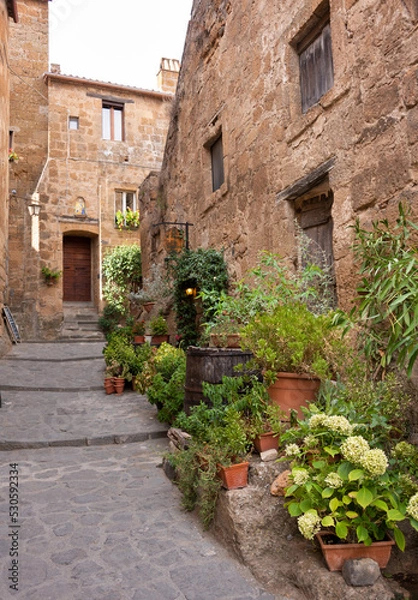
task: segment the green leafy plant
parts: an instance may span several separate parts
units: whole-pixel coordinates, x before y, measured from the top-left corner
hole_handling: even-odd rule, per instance
[[[135,322],[132,328],[132,333],[135,335],[140,336],[145,334],[145,321],[143,320],[139,320]]]
[[[163,343],[156,352],[153,359],[154,363],[155,374],[150,385],[147,390],[148,399],[151,404],[157,405],[158,411],[158,418],[160,421],[172,424],[183,407],[184,403],[184,389],[186,373],[186,356],[184,351],[179,348],[175,348],[167,343]]]
[[[129,310],[129,295],[137,290],[141,284],[142,276],[141,249],[136,243],[131,245],[124,245],[115,247],[106,254],[103,260],[102,267],[104,279],[103,294],[108,304],[116,310],[122,315],[128,314]]]
[[[41,272],[46,281],[57,281],[61,275],[63,271],[51,269],[48,267],[44,266],[43,268],[42,266]]]
[[[152,336],[157,336],[166,335],[168,332],[168,325],[166,319],[161,315],[156,316],[150,320],[149,324],[148,324],[150,332]]]
[[[357,288],[358,295],[357,304],[348,315],[340,311],[335,319],[345,326],[346,331],[355,327],[359,333],[359,344],[376,376],[384,374],[392,364],[407,370],[409,377],[418,356],[418,338],[416,334],[418,327],[418,252],[415,238],[418,226],[409,219],[410,212],[403,205],[399,204],[399,215],[394,225],[385,220],[373,222],[371,230],[364,229],[357,220],[354,226],[355,235],[354,250],[355,257],[360,265],[361,281]]]
[[[303,373],[323,379],[327,378],[340,368],[344,360],[345,351],[338,328],[333,326],[333,315],[315,315],[302,303],[280,304],[270,313],[256,314],[241,331],[241,348],[250,350],[254,356],[253,363],[264,371],[266,380],[275,381],[277,371]]]
[[[382,449],[371,446],[366,439],[356,433],[356,427],[343,416],[318,413],[311,416],[308,423],[309,430],[301,445],[292,442],[285,447],[286,458],[292,459],[291,485],[286,489],[286,498],[292,499],[286,504],[290,515],[298,519],[298,527],[303,536],[310,540],[322,528],[332,531],[338,538],[352,543],[361,542],[367,545],[384,539],[389,531],[402,551],[405,547],[405,538],[397,523],[407,519],[418,532],[418,493],[411,498],[405,495],[398,470],[390,467],[388,458]]]
[[[117,211],[115,217],[115,223],[117,227],[121,230],[125,228],[132,229],[137,229],[140,224],[140,218],[139,211],[133,211],[128,207],[126,211],[124,212],[120,210]]]

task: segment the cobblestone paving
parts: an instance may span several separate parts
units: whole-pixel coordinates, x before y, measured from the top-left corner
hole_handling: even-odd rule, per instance
[[[3,403],[0,413],[0,520],[0,596],[2,600],[143,600],[286,600],[283,596],[270,594],[263,590],[246,569],[227,553],[208,532],[203,532],[194,516],[181,510],[178,490],[166,477],[160,466],[167,443],[164,427],[156,421],[154,409],[142,398],[132,392],[117,396],[106,396],[104,391],[76,391],[76,386],[60,392],[62,381],[57,370],[56,391],[16,390],[10,382],[10,365],[19,368],[31,360],[36,363],[36,382],[49,387],[45,380],[54,363],[61,365],[67,382],[71,369],[75,377],[81,367],[76,360],[78,343],[67,344],[26,345],[30,355],[22,345],[12,354],[20,354],[0,361],[0,387]],[[83,348],[79,351],[95,384],[103,368],[96,357],[83,354]],[[6,440],[20,443],[7,451]],[[35,442],[44,443],[45,447],[33,448]],[[86,440],[97,440],[93,445],[84,445]],[[18,592],[10,588],[17,581]]]

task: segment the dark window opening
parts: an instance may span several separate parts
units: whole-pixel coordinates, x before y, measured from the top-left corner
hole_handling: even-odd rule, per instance
[[[224,182],[224,159],[223,155],[222,134],[212,145],[210,148],[211,155],[212,177],[212,190],[213,192],[219,189]]]

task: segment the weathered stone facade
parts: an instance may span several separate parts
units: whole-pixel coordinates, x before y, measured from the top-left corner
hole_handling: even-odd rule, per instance
[[[48,69],[48,0],[25,0],[18,3],[19,21],[10,27],[10,65],[12,70],[10,80],[10,128],[13,133],[13,141],[14,149],[19,156],[19,162],[11,164],[9,187],[14,192],[10,195],[9,216],[8,262],[8,280],[7,301],[14,315],[22,336],[27,331],[38,327],[37,308],[38,301],[37,295],[43,291],[39,289],[38,254],[32,235],[32,219],[28,209],[45,165],[48,148],[48,90],[42,78],[43,73]],[[36,294],[32,291],[39,290]]]
[[[22,4],[21,18],[12,31],[13,67],[11,124],[14,130],[15,147],[22,159],[13,167],[10,187],[15,190],[10,208],[9,249],[9,279],[8,300],[24,339],[55,339],[59,334],[65,301],[87,302],[101,309],[101,260],[106,249],[121,244],[139,242],[139,230],[116,226],[115,217],[117,209],[138,208],[138,187],[150,171],[161,168],[172,99],[179,68],[179,61],[163,59],[159,79],[162,91],[150,91],[60,74],[59,65],[53,65],[48,73],[48,6],[46,0],[25,0]],[[56,285],[48,285],[41,273],[43,266],[62,273]],[[39,216],[30,212],[36,204],[41,207]]]
[[[144,200],[150,222],[169,221],[191,222],[191,247],[222,247],[232,275],[238,277],[256,262],[260,250],[274,251],[297,261],[294,219],[303,227],[308,213],[315,232],[321,229],[321,213],[327,218],[327,229],[334,261],[339,303],[345,309],[353,292],[356,274],[350,247],[354,235],[349,226],[358,217],[363,224],[379,218],[394,218],[400,200],[411,206],[415,220],[418,216],[417,158],[418,154],[418,5],[416,0],[286,0],[276,3],[265,0],[195,0],[188,32],[158,194]],[[319,27],[329,21],[332,51],[331,73],[333,81],[303,113],[301,98],[301,57]],[[222,136],[224,182],[213,192],[211,161],[213,143]],[[163,245],[142,239],[143,251],[151,263],[164,254]]]
[[[0,0],[0,314],[6,301],[7,277],[7,241],[9,194],[9,170],[13,164],[8,161],[10,144],[9,133],[9,72],[8,68],[9,54],[9,23],[11,19],[17,20],[17,12],[15,3],[10,0]],[[10,346],[10,340],[5,328],[2,316],[0,316],[0,356],[6,352]]]

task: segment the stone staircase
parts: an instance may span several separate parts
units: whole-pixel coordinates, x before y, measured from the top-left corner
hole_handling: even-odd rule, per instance
[[[60,335],[60,340],[79,341],[101,341],[105,339],[103,334],[98,325],[99,316],[97,310],[91,302],[65,302],[63,306],[64,319],[62,325]]]

